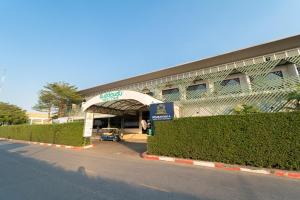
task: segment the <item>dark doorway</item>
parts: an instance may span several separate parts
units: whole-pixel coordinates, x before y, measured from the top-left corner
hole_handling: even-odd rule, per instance
[[[93,129],[97,129],[106,128],[108,127],[108,118],[95,118],[94,121],[93,125]]]
[[[110,118],[110,127],[113,128],[121,128],[121,117],[118,116]]]

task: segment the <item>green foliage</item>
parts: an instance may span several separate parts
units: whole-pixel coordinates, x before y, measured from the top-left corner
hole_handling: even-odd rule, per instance
[[[41,90],[39,94],[38,101],[38,103],[32,108],[35,110],[43,112],[47,112],[48,113],[48,117],[50,120],[52,108],[54,105],[53,103],[55,99],[55,96],[50,92],[51,91]]]
[[[155,123],[155,136],[148,139],[148,153],[153,154],[202,160],[260,167],[275,168],[293,170],[300,170],[300,113],[296,112],[290,112],[288,113],[263,113],[243,115],[233,115],[205,117],[182,118],[175,120]]]
[[[41,91],[40,90],[38,103],[33,107],[35,110],[42,111],[47,111],[50,118],[50,114],[52,110],[57,110],[58,112],[57,113],[58,117],[63,117],[68,110],[72,105],[73,104],[77,104],[81,102],[82,101],[82,97],[78,94],[77,89],[76,87],[67,83],[63,82],[56,82],[54,83],[48,83]]]
[[[30,137],[30,141],[42,142],[49,143],[55,143],[55,137],[57,133],[58,130],[55,125],[33,125],[24,127],[25,129],[29,129],[31,134]]]
[[[258,108],[252,105],[249,105],[244,104],[240,105],[237,105],[233,110],[233,114],[237,114],[241,115],[253,113],[258,113],[261,111]]]
[[[17,106],[1,102],[0,103],[0,125],[5,124],[5,125],[22,124],[26,123],[28,120],[28,118],[25,111],[18,107]]]
[[[81,146],[84,144],[90,143],[84,139],[82,135],[83,133],[83,122],[75,122],[73,123],[58,124],[48,125],[24,125],[4,126],[0,127],[0,137],[13,139],[22,140],[41,142],[57,144],[69,145],[74,146]]]
[[[288,94],[287,99],[288,103],[290,103],[293,105],[285,107],[286,109],[294,111],[299,111],[300,109],[300,85],[298,85],[295,91],[292,92]]]
[[[83,145],[84,141],[83,134],[83,123],[77,122],[73,122],[75,123],[56,124],[55,126],[59,129],[55,142],[59,144],[74,145],[75,143],[75,146]]]

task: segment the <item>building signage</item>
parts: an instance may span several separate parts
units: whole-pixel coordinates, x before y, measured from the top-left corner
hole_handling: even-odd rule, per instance
[[[123,94],[122,91],[110,91],[112,92],[107,92],[100,95],[100,99],[105,102],[106,101],[118,100],[122,95]]]
[[[91,137],[92,135],[93,126],[94,114],[92,113],[87,112],[85,115],[85,119],[84,130],[83,137]]]
[[[159,121],[172,120],[174,117],[174,104],[173,102],[169,102],[167,103],[151,104],[150,107],[150,119],[154,121]]]

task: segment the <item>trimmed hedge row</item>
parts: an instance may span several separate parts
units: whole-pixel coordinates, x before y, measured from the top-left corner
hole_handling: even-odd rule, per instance
[[[289,113],[263,113],[243,115],[232,115],[222,116],[202,117],[182,118],[171,121],[155,122],[155,136],[148,138],[148,152],[152,154],[210,161],[259,167],[274,168],[292,170],[300,170],[300,112],[291,112]]]
[[[77,146],[81,146],[90,142],[85,140],[83,137],[83,122],[75,122],[73,123],[58,124],[44,125],[23,125],[1,126],[0,129],[0,137],[12,139],[32,141],[59,144]]]

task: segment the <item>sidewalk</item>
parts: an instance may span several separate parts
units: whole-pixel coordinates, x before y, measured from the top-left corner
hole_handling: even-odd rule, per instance
[[[257,167],[243,166],[233,165],[222,163],[216,162],[212,162],[196,160],[185,159],[181,158],[169,157],[164,156],[150,155],[145,152],[142,154],[142,158],[146,159],[147,160],[156,160],[169,162],[173,162],[182,164],[195,165],[204,167],[215,168],[224,170],[235,171],[239,171],[258,174],[271,175],[281,177],[285,177],[289,178],[298,179],[300,180],[300,172],[298,171],[290,171],[274,169],[256,168]]]
[[[44,146],[48,146],[51,147],[49,146],[60,148],[73,149],[80,150],[92,148],[94,145],[92,144],[84,146],[74,146],[58,144],[46,143],[40,142],[36,142],[21,140],[10,139],[4,138],[0,138],[0,140],[11,141],[18,143],[32,144]]]

